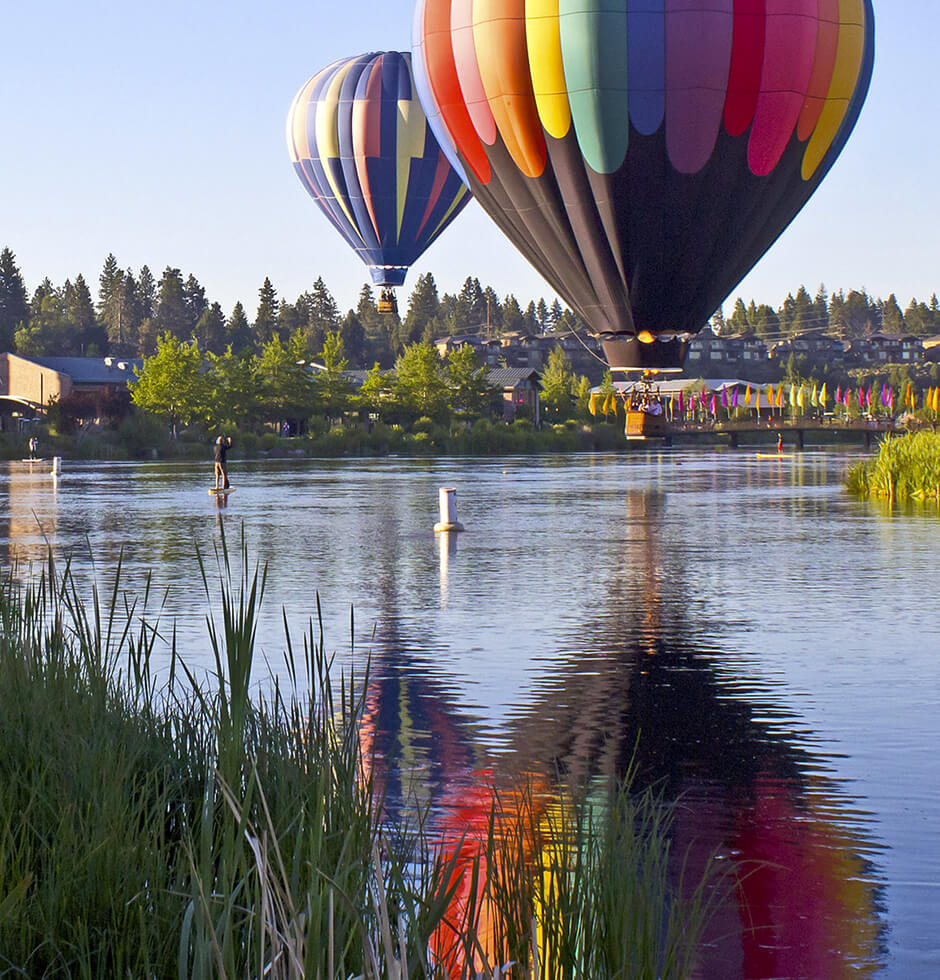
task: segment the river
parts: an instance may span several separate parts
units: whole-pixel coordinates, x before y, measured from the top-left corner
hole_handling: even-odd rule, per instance
[[[270,670],[283,678],[284,616],[296,641],[320,606],[326,645],[344,669],[372,661],[365,735],[389,767],[387,791],[394,801],[416,785],[433,805],[454,801],[489,777],[593,780],[622,771],[635,752],[640,773],[679,801],[674,844],[695,866],[716,849],[755,869],[716,916],[702,976],[723,978],[882,976],[917,980],[940,975],[940,619],[937,615],[940,519],[936,508],[888,509],[847,497],[841,482],[855,455],[832,450],[768,459],[742,450],[535,458],[232,461],[233,494],[224,502],[207,495],[211,464],[66,464],[56,480],[45,465],[0,464],[0,562],[16,562],[20,576],[35,574],[47,550],[70,559],[78,577],[110,589],[118,557],[123,555],[122,588],[139,595],[152,571],[151,610],[165,600],[160,622],[192,666],[211,668],[197,548],[206,558],[213,593],[221,529],[236,553],[243,533],[251,558],[269,567],[259,642]],[[463,535],[434,536],[439,487],[455,487]]]

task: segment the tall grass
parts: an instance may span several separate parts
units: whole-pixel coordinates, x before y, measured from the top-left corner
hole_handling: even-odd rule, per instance
[[[223,539],[214,570],[199,558],[211,610],[207,626],[216,659],[211,681],[196,678],[171,642],[168,674],[157,677],[153,662],[163,603],[146,588],[138,601],[127,598],[120,589],[120,562],[109,589],[84,596],[67,566],[58,569],[53,559],[24,586],[8,568],[0,587],[0,976],[39,978],[417,978],[497,976],[556,978],[685,976],[707,913],[704,882],[692,882],[686,894],[668,884],[668,813],[657,800],[621,789],[601,808],[560,800],[551,809],[532,792],[495,803],[487,831],[477,840],[438,842],[422,827],[387,827],[360,749],[357,727],[367,678],[345,677],[335,689],[319,623],[311,622],[299,649],[286,636],[287,691],[272,679],[266,695],[250,692],[256,624],[265,588],[265,570],[250,565],[243,540],[234,564]]]
[[[935,499],[940,503],[940,433],[918,432],[899,437],[887,437],[880,445],[878,454],[872,459],[861,462],[850,471],[847,478],[847,486],[850,491],[859,495],[901,502],[913,499]]]

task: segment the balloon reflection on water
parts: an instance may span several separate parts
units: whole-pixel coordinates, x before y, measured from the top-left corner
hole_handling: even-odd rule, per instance
[[[670,564],[659,543],[669,521],[667,494],[629,491],[625,502],[631,535],[617,566],[608,570],[610,603],[580,636],[582,656],[560,657],[555,674],[534,701],[513,718],[508,742],[497,752],[489,751],[479,729],[420,654],[428,639],[404,636],[402,622],[390,614],[387,635],[377,635],[361,740],[394,819],[418,800],[430,807],[429,832],[442,841],[443,857],[453,861],[456,890],[447,926],[435,933],[432,950],[456,977],[465,968],[497,963],[507,931],[530,929],[529,922],[506,923],[505,908],[483,886],[519,869],[489,867],[485,844],[495,818],[499,833],[517,843],[506,852],[529,874],[538,942],[544,942],[544,907],[537,894],[549,895],[567,861],[553,828],[575,826],[585,800],[598,827],[606,818],[610,789],[632,767],[636,792],[651,787],[673,806],[670,828],[670,879],[677,894],[699,880],[716,855],[735,875],[718,887],[705,940],[698,951],[697,976],[730,978],[872,976],[884,962],[885,935],[874,843],[868,840],[863,814],[856,813],[798,730],[799,722],[747,679],[727,676],[719,650],[700,645],[686,616],[690,598],[680,570]],[[461,945],[455,925],[471,919],[482,944],[474,952]]]

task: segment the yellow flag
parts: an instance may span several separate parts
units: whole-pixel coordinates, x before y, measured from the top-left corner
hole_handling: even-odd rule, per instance
[[[772,407],[774,406],[775,398],[773,386],[772,384],[768,386],[768,390],[767,394],[769,406]]]
[[[603,405],[602,411],[606,418],[609,414],[611,406],[611,397],[613,397],[609,394],[605,397]]]
[[[593,391],[590,396],[588,405],[589,411],[592,417],[596,417],[598,407],[599,393]]]
[[[749,384],[746,389],[745,400],[745,405],[750,407],[751,403],[751,389]]]
[[[824,382],[819,392],[819,405],[823,410],[827,410],[827,390],[826,383]]]
[[[783,385],[781,384],[778,388],[777,392],[776,403],[776,408],[783,408],[783,395],[784,397]]]
[[[940,386],[934,389],[933,406],[933,411],[936,412],[940,411]]]
[[[761,398],[761,394],[760,389],[757,389],[755,393],[755,406],[759,415],[761,408],[760,400]]]

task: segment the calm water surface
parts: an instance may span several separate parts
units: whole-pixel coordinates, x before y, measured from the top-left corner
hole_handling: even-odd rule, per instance
[[[210,465],[66,465],[56,482],[45,467],[0,465],[0,561],[35,570],[49,545],[84,577],[109,586],[122,551],[124,588],[139,592],[149,569],[167,602],[161,620],[193,665],[210,666],[197,547],[212,560],[223,528],[230,543],[244,531],[252,557],[270,564],[260,641],[271,671],[282,674],[283,610],[296,639],[321,603],[327,646],[342,664],[373,662],[363,737],[388,762],[387,793],[395,801],[417,787],[433,803],[441,825],[485,811],[490,797],[480,788],[517,779],[598,781],[623,770],[636,746],[642,780],[655,780],[680,799],[675,845],[696,867],[716,848],[754,870],[717,915],[701,975],[715,978],[882,976],[925,979],[940,976],[940,620],[937,615],[940,521],[936,509],[892,513],[845,496],[840,481],[853,457],[834,452],[766,460],[744,451],[532,459],[239,462],[231,467],[236,490],[225,507],[207,494]],[[454,485],[465,535],[436,539],[437,490]]]

